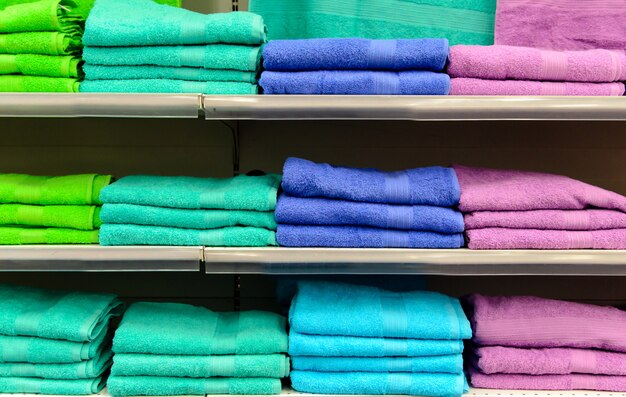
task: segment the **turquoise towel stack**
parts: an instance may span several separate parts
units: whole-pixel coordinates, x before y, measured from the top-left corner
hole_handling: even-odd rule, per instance
[[[243,175],[232,178],[207,178],[151,176],[127,176],[103,189],[100,198],[104,204],[100,215],[103,223],[100,234],[100,245],[166,245],[189,246],[276,246],[276,223],[274,219],[278,189],[281,179],[279,175],[269,174],[260,176]]]
[[[261,47],[266,41],[266,32],[263,20],[260,16],[245,12],[220,13],[206,15],[145,0],[98,0],[92,10],[86,25],[84,40],[85,80],[80,92],[188,93],[245,95],[258,93],[257,79],[260,69]]]
[[[0,393],[13,394],[86,395],[96,394],[103,389],[106,379],[106,374],[112,363],[110,322],[112,318],[120,315],[125,307],[114,295],[89,293],[49,291],[26,287],[0,285]]]
[[[471,328],[458,300],[438,293],[422,291],[408,292],[393,292],[374,287],[325,282],[299,282],[297,293],[292,302],[289,317],[290,327],[289,348],[293,369],[291,375],[292,387],[299,392],[330,395],[335,394],[357,394],[443,396],[460,396],[469,389],[463,371],[463,340],[472,338]]]
[[[289,376],[289,361],[286,355],[288,342],[285,317],[272,313],[257,311],[225,313],[216,313],[204,308],[184,304],[164,303],[136,303],[129,308],[115,334],[113,346],[114,362],[108,384],[109,393],[114,396],[235,394],[242,395],[262,395],[279,394],[281,390],[281,379]]]

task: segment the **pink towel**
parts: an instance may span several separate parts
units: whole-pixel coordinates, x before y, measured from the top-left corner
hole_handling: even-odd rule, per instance
[[[448,74],[452,77],[465,77],[485,79],[504,80],[570,81],[575,82],[613,82],[626,80],[626,55],[625,51],[597,50],[556,52],[524,47],[504,46],[477,46],[457,45],[450,48]]]
[[[453,78],[451,81],[450,95],[459,96],[623,96],[625,88],[623,83],[570,83],[542,82],[523,80],[488,80],[468,78]]]
[[[500,346],[537,348],[552,347],[595,348],[622,352],[626,352],[626,312],[614,308],[533,297],[490,297],[474,294],[466,299],[473,311],[471,318],[475,342],[480,345],[493,345]]]
[[[474,350],[475,358],[473,362],[475,367],[485,374],[507,373],[512,374],[541,375],[553,374],[560,375],[575,373],[597,374],[604,375],[626,375],[626,354],[587,349],[557,348],[535,349],[526,349],[495,346],[493,347],[481,347]]]
[[[523,211],[481,211],[464,214],[464,218],[466,230],[489,228],[530,229],[549,230],[559,230],[582,231],[616,229],[626,229],[626,213],[612,210],[595,210],[545,210]]]
[[[477,211],[519,211],[545,209],[586,209],[590,207],[619,210],[626,213],[626,197],[564,176],[534,172],[503,170],[470,167],[455,165],[454,168],[457,174],[461,189],[460,210],[465,213]]]
[[[513,250],[518,249],[551,250],[586,249],[617,250],[626,250],[626,229],[616,229],[589,231],[573,231],[551,230],[522,229],[490,228],[467,230],[468,249],[481,250]]]

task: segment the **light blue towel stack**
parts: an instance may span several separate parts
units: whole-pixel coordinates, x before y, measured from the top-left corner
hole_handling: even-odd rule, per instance
[[[358,169],[333,166],[290,157],[285,163],[282,187],[284,192],[279,198],[276,211],[278,245],[290,247],[386,248],[461,248],[464,243],[463,236],[464,224],[462,215],[456,208],[460,198],[460,190],[455,171],[451,168],[438,167],[420,168],[397,172],[384,172],[372,169]]]
[[[104,387],[107,372],[112,363],[110,319],[122,313],[124,306],[113,295],[73,292],[49,291],[25,287],[0,285],[0,393],[12,394],[89,395],[98,393]]]
[[[421,291],[411,292],[391,292],[374,287],[325,282],[299,282],[298,291],[291,305],[289,317],[290,324],[289,351],[292,361],[291,383],[295,390],[306,393],[327,394],[361,394],[439,396],[458,397],[469,389],[463,371],[463,340],[472,338],[471,328],[458,300],[438,293]]]
[[[258,93],[257,76],[260,68],[261,46],[266,40],[265,26],[261,17],[248,12],[224,13],[206,15],[166,5],[157,4],[150,0],[98,0],[90,14],[83,39],[86,81],[81,85],[81,92],[187,93],[245,95]]]

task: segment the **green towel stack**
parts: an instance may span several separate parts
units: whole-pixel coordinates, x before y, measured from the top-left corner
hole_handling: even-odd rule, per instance
[[[97,244],[100,225],[100,206],[99,195],[101,190],[111,182],[111,176],[91,174],[50,177],[19,174],[0,174],[0,245],[41,244]]]
[[[289,376],[289,360],[286,355],[288,344],[285,318],[273,313],[257,311],[226,313],[216,313],[204,308],[181,304],[167,303],[135,303],[128,309],[115,335],[113,344],[114,362],[108,384],[109,393],[114,396],[235,394],[244,395],[262,395],[279,394],[281,390],[281,379]]]
[[[122,313],[124,306],[114,295],[90,293],[49,291],[26,287],[0,285],[0,393],[9,394],[88,395],[97,393],[104,387],[106,371],[110,368],[112,361],[110,321]]]

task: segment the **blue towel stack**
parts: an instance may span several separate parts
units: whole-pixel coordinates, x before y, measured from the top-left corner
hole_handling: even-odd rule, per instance
[[[90,14],[84,36],[85,81],[81,86],[81,92],[195,93],[210,94],[254,94],[258,93],[257,78],[260,67],[261,46],[266,40],[265,26],[260,16],[246,12],[226,13],[205,15],[174,7],[154,3],[150,0],[98,0]]]
[[[463,234],[464,226],[462,214],[453,207],[459,203],[460,189],[454,169],[441,167],[422,168],[396,172],[384,172],[372,169],[355,169],[314,163],[303,159],[290,158],[285,162],[282,186],[284,192],[279,198],[276,209],[277,237],[279,245],[290,247],[388,248],[460,248],[464,245]]]
[[[449,53],[448,41],[444,39],[372,40],[364,39],[309,39],[307,40],[280,40],[270,41],[263,50],[264,66],[266,70],[262,73],[260,84],[266,94],[341,95],[448,95],[450,87],[450,77],[443,72]]]
[[[391,395],[402,394],[428,396],[459,396],[469,389],[463,373],[463,339],[471,339],[470,325],[457,299],[433,292],[392,292],[373,287],[325,282],[301,282],[290,309],[289,353],[292,359],[291,381],[294,389],[305,393],[330,394],[372,394]]]

